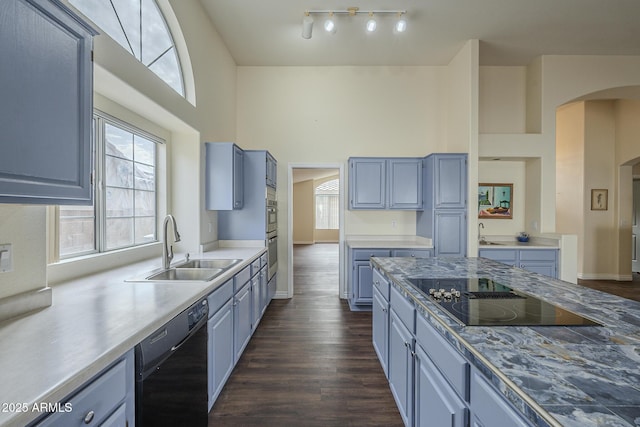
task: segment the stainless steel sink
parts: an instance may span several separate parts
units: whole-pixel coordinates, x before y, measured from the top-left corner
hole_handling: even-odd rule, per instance
[[[207,281],[211,280],[222,273],[225,269],[217,268],[172,268],[149,276],[144,280],[153,281],[169,280],[178,281]]]
[[[241,259],[194,259],[185,262],[176,266],[179,268],[204,269],[225,269],[230,267],[242,261]]]
[[[208,281],[212,280],[233,266],[241,262],[242,259],[187,259],[181,263],[176,264],[174,267],[164,270],[155,270],[125,281],[132,282],[161,281]]]

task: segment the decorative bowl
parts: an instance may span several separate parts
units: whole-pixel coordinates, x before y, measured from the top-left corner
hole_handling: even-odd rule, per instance
[[[520,242],[524,243],[529,241],[529,236],[517,236],[517,240]]]

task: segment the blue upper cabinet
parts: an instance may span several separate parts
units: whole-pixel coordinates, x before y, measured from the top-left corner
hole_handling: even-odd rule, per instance
[[[425,158],[424,180],[425,190],[425,207],[436,209],[465,209],[467,196],[467,154],[457,154],[443,153],[441,154],[433,154]]]
[[[275,158],[271,154],[267,152],[266,155],[266,185],[275,189],[277,188],[277,162]]]
[[[242,209],[244,204],[244,154],[243,150],[233,143],[229,142],[217,143],[205,142],[206,150],[205,185],[206,193],[206,209],[211,210],[231,210]]]
[[[422,160],[415,158],[349,158],[349,209],[367,209],[372,210],[393,209],[416,210],[422,208]]]
[[[0,84],[3,88],[0,102],[0,203],[51,204],[91,204],[93,196],[92,179],[92,144],[93,74],[92,51],[94,31],[58,1],[40,0],[3,0],[0,4],[0,50],[2,57],[0,64]]]

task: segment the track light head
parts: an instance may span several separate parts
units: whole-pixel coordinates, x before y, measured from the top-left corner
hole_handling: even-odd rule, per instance
[[[335,34],[336,32],[336,25],[333,16],[333,12],[329,12],[329,16],[325,22],[324,23],[324,28],[328,33]]]
[[[302,28],[302,37],[305,39],[311,39],[312,35],[313,25],[314,21],[312,17],[307,13],[304,17],[303,19]]]
[[[398,20],[395,25],[395,30],[397,33],[401,33],[406,31],[407,27],[407,21],[404,19],[402,18]]]
[[[369,18],[366,23],[365,27],[368,32],[373,32],[375,31],[377,27],[377,23],[373,17],[373,13],[371,12],[369,12]]]

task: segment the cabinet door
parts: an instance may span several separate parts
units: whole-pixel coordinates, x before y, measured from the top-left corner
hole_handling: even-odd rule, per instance
[[[252,278],[251,283],[252,317],[252,331],[255,331],[261,318],[262,310],[261,298],[260,291],[260,276],[261,275],[257,274]]]
[[[267,152],[266,159],[266,184],[271,187],[276,188],[277,186],[277,163],[275,159]]]
[[[208,349],[209,393],[208,406],[210,410],[222,389],[234,366],[233,325],[233,300],[229,300],[226,304],[215,313],[208,322],[208,340],[209,344]]]
[[[387,189],[388,209],[409,209],[413,210],[422,209],[423,204],[422,195],[422,159],[388,159]]]
[[[0,68],[0,81],[3,87],[0,108],[0,203],[91,205],[93,195],[91,178],[92,168],[93,61],[92,56],[93,33],[81,23],[82,21],[57,2],[40,0],[3,0],[0,4],[0,50],[3,64]]]
[[[244,204],[244,153],[240,148],[234,145],[233,150],[233,209],[241,209]]]
[[[521,249],[519,252],[519,264],[520,268],[533,272],[556,278],[558,277],[557,266],[557,262],[558,250],[554,249]]]
[[[467,237],[466,228],[466,211],[458,210],[437,210],[434,215],[434,246],[435,256],[466,256],[466,241]]]
[[[270,301],[268,293],[269,292],[268,287],[267,267],[266,265],[261,269],[260,273],[260,292],[261,316],[263,315]]]
[[[414,361],[415,376],[414,393],[414,426],[421,427],[437,426],[442,427],[466,427],[467,413],[467,408],[436,368],[420,345],[416,345]]]
[[[467,190],[466,155],[462,154],[449,155],[445,154],[436,154],[433,159],[434,175],[433,173],[434,185],[434,208],[438,209],[447,208],[461,209],[466,207]]]
[[[373,295],[373,272],[371,267],[369,261],[354,261],[354,273],[353,302],[356,304],[371,304]]]
[[[472,417],[472,426],[481,426],[485,427],[498,426],[527,427],[531,425],[524,420],[506,400],[503,396],[499,394],[479,372],[474,371],[471,376],[471,394],[470,398]]]
[[[241,290],[237,292],[234,298],[234,311],[233,315],[234,327],[234,366],[239,359],[246,346],[250,339],[252,330],[251,313],[252,304],[251,295],[251,285],[249,281]]]
[[[386,160],[377,158],[353,158],[349,160],[349,205],[350,209],[385,209],[386,205]]]
[[[228,210],[241,209],[244,204],[244,153],[239,147],[232,143],[228,142],[215,143],[205,142],[206,152],[205,179],[206,203],[206,209],[211,210]]]
[[[389,325],[389,305],[387,301],[375,287],[374,289],[372,311],[372,336],[373,346],[379,359],[386,377],[388,378],[388,347]]]
[[[413,359],[412,355],[413,349],[413,337],[391,307],[389,319],[389,341],[388,364],[388,377],[391,391],[399,410],[401,416],[405,425],[412,425],[413,403]]]

